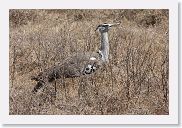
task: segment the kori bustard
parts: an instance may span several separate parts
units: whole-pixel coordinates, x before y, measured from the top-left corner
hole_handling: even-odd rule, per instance
[[[93,73],[103,66],[102,65],[109,63],[109,45],[108,32],[110,28],[116,25],[119,25],[119,23],[111,24],[103,23],[105,24],[101,24],[95,29],[98,30],[100,32],[101,36],[101,45],[99,51],[94,52],[78,53],[75,54],[69,57],[59,64],[55,66],[49,68],[39,73],[38,76],[34,77],[31,79],[37,81],[37,83],[34,88],[33,91],[34,93],[38,91],[41,88],[48,83],[64,77],[64,78],[68,78],[79,77],[83,75],[88,75]],[[56,91],[56,86],[55,88],[55,93]]]

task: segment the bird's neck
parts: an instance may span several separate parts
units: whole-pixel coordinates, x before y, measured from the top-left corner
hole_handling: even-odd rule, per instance
[[[102,55],[102,60],[105,62],[109,62],[109,43],[108,36],[108,32],[104,32],[102,33],[101,34],[101,46],[100,50]]]

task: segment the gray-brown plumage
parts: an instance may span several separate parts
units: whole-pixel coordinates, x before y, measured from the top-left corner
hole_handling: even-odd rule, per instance
[[[33,90],[33,92],[36,92],[41,88],[48,83],[55,81],[56,79],[65,78],[70,78],[79,77],[83,75],[88,75],[93,73],[102,67],[102,65],[108,63],[109,61],[108,57],[109,55],[109,47],[108,34],[109,28],[113,26],[119,24],[108,24],[104,23],[104,24],[99,25],[96,30],[100,30],[99,31],[101,34],[101,47],[99,51],[97,52],[91,52],[81,53],[77,53],[69,57],[59,64],[55,66],[51,67],[47,69],[42,72],[41,71],[37,77],[32,77],[32,81],[33,80],[37,81],[37,83]]]

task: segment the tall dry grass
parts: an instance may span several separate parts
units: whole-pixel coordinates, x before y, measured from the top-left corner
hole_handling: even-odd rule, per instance
[[[160,115],[169,114],[169,110],[168,105],[169,101],[168,96],[169,92],[168,81],[169,70],[168,45],[168,10],[10,10],[10,62],[9,68],[10,72],[9,99],[9,106],[10,114],[15,115],[52,114],[61,115],[65,114],[92,115],[94,114],[99,115],[142,114],[149,114]],[[41,71],[62,61],[70,55],[76,52],[97,51],[100,45],[100,34],[94,31],[97,25],[106,22],[110,23],[117,22],[121,22],[120,26],[113,28],[109,31],[110,49],[110,62],[105,69],[86,77],[84,76],[79,78],[61,79],[48,85],[36,94],[32,94],[32,90],[36,83],[30,80],[31,76],[37,74]],[[57,97],[53,96],[54,84],[58,86]]]

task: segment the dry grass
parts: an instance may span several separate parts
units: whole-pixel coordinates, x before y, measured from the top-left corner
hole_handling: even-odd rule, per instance
[[[107,115],[134,114],[145,114],[162,115],[169,114],[169,110],[168,105],[169,101],[168,96],[168,76],[169,72],[168,65],[168,33],[168,10],[10,10],[10,69],[10,88],[9,103],[10,114],[17,115],[48,114],[76,114],[80,115],[85,114],[93,115],[94,114],[98,115],[102,114]],[[120,26],[109,31],[110,49],[110,62],[106,69],[90,76],[71,79],[59,80],[47,86],[36,94],[32,94],[32,90],[35,85],[29,78],[42,70],[51,66],[58,62],[60,62],[68,56],[75,52],[94,51],[98,50],[100,43],[100,35],[94,31],[97,25],[106,22],[110,23],[117,22],[121,22]],[[55,89],[51,85],[55,84],[59,85],[56,98],[50,94]]]

